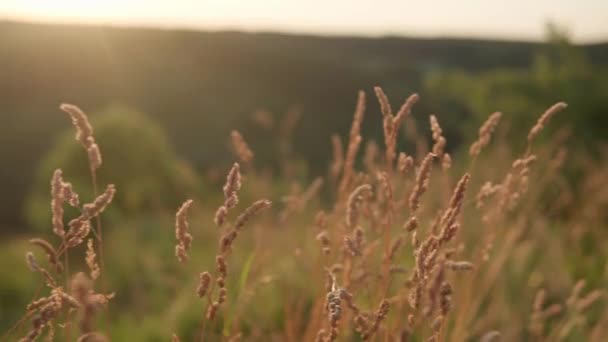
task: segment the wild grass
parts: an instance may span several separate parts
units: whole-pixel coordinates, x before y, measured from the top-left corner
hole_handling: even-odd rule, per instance
[[[178,287],[165,310],[191,310],[196,318],[188,327],[171,320],[160,328],[166,340],[246,341],[455,341],[572,340],[607,341],[608,311],[605,304],[606,269],[592,268],[584,272],[571,272],[567,259],[590,253],[576,248],[591,234],[587,226],[599,217],[598,197],[583,198],[585,210],[557,221],[551,218],[570,198],[546,199],[548,189],[562,185],[561,169],[565,162],[563,146],[557,143],[534,146],[551,117],[567,107],[561,102],[549,108],[531,128],[523,152],[491,142],[503,116],[498,112],[491,114],[465,153],[448,154],[439,115],[429,115],[430,144],[419,132],[407,131],[417,143],[414,153],[399,150],[404,126],[410,126],[418,95],[409,96],[395,115],[383,89],[375,87],[381,116],[368,116],[368,120],[383,120],[384,147],[369,141],[361,159],[362,129],[367,106],[364,92],[360,90],[348,140],[344,143],[338,134],[331,137],[333,156],[326,179],[319,178],[288,193],[277,194],[272,188],[276,180],[257,171],[254,150],[237,130],[230,135],[238,161],[228,170],[224,186],[216,192],[224,195],[214,208],[198,208],[197,199],[186,199],[175,214],[175,240],[173,266],[186,282]],[[100,216],[120,190],[109,184],[103,193],[97,194],[96,170],[102,167],[101,153],[85,113],[73,105],[61,105],[75,124],[77,141],[83,145],[89,161],[94,197],[86,205],[58,168],[51,178],[52,240],[36,238],[29,241],[46,255],[47,263],[40,263],[32,252],[26,252],[27,266],[39,276],[40,286],[21,319],[3,337],[9,340],[33,341],[42,338],[87,341],[121,340],[121,335],[113,334],[110,310],[127,311],[130,307],[114,303],[114,285],[104,280],[114,270],[105,263],[103,252],[118,253],[118,247],[104,246]],[[78,209],[78,215],[70,220],[63,211],[66,204]],[[280,149],[288,155],[288,133],[280,135]],[[166,254],[173,244],[165,241],[157,252]],[[604,183],[601,176],[590,176],[591,186]],[[121,239],[122,246],[135,246],[144,242]],[[127,274],[136,282],[141,268]],[[290,121],[280,131],[290,131],[295,123]],[[594,256],[605,266],[605,255]],[[577,279],[580,274],[594,279]],[[120,330],[139,329],[134,325]],[[285,156],[284,165],[293,162]]]

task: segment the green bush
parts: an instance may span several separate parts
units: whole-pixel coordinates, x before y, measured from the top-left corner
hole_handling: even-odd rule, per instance
[[[115,214],[124,213],[136,214],[142,212],[168,209],[173,210],[182,198],[200,189],[200,183],[188,164],[178,159],[161,127],[142,114],[131,110],[119,107],[112,107],[101,113],[91,116],[96,138],[101,150],[103,162],[98,174],[98,184],[102,190],[108,182],[116,185],[117,192],[111,212]],[[72,182],[83,201],[92,201],[91,177],[88,170],[86,153],[80,145],[74,141],[74,131],[70,126],[70,130],[62,135],[43,160],[36,174],[36,180],[26,203],[26,216],[31,226],[39,230],[49,229],[50,217],[49,203],[50,199],[49,190],[50,176],[55,168],[62,168],[65,181]],[[70,217],[70,212],[66,210],[66,217]]]

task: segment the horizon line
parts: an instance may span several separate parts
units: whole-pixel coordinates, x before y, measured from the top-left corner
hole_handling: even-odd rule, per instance
[[[211,25],[206,27],[192,24],[187,25],[172,23],[161,24],[157,23],[129,23],[98,20],[93,21],[45,19],[41,18],[20,18],[0,17],[0,23],[36,25],[97,27],[104,28],[131,29],[163,30],[168,31],[201,32],[209,32],[213,33],[230,32],[256,34],[273,34],[295,36],[307,36],[325,38],[349,38],[378,39],[387,38],[433,40],[469,40],[515,42],[535,44],[541,44],[547,42],[546,36],[536,38],[505,34],[478,34],[470,32],[464,32],[456,34],[431,32],[399,32],[389,29],[366,33],[350,29],[321,28],[313,29],[280,28],[271,26],[251,28],[240,27],[236,25]],[[608,37],[593,36],[586,39],[570,39],[574,45],[596,45],[608,43]]]

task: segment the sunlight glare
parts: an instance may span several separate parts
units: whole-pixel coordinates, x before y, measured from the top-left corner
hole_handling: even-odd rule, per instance
[[[81,19],[101,19],[105,20],[128,15],[133,6],[119,0],[106,0],[102,1],[88,0],[56,0],[52,1],[44,0],[17,0],[14,7],[18,14],[26,17],[34,17],[46,19],[62,19],[66,20]],[[121,11],[117,12],[120,7]]]

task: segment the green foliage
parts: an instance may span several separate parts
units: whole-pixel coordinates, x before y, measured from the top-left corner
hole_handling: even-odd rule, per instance
[[[24,251],[28,247],[26,243],[18,240],[3,241],[0,250],[2,251],[0,259],[0,300],[2,304],[0,307],[0,330],[3,334],[22,314],[24,303],[27,303],[35,296],[36,290],[39,286],[41,280],[40,275],[29,271],[25,265]],[[36,254],[39,260],[43,260],[44,256],[40,254]]]
[[[172,211],[187,194],[199,191],[201,185],[187,164],[177,158],[160,126],[141,114],[121,107],[112,107],[97,115],[92,115],[92,123],[95,128],[95,136],[101,150],[103,162],[102,166],[98,171],[98,183],[102,191],[106,184],[113,183],[118,188],[112,208],[113,213],[137,213],[168,208]],[[59,168],[63,170],[65,180],[71,182],[84,201],[91,201],[92,197],[91,175],[88,171],[86,151],[74,140],[74,131],[71,127],[69,131],[63,134],[44,159],[37,172],[35,184],[32,189],[27,204],[27,218],[32,226],[42,230],[49,229],[50,216],[49,205],[49,181],[54,169]],[[68,215],[74,212],[67,210]]]
[[[397,107],[402,99],[414,92],[420,92],[421,101],[413,112],[422,132],[428,129],[427,114],[436,113],[444,127],[450,150],[463,141],[460,127],[464,124],[475,130],[481,117],[470,118],[473,111],[484,117],[492,110],[504,110],[509,116],[524,113],[533,116],[556,99],[583,106],[575,114],[590,113],[583,97],[578,103],[550,86],[545,99],[529,91],[526,82],[511,82],[490,92],[483,85],[475,86],[489,96],[489,103],[473,107],[469,102],[482,102],[485,97],[472,91],[469,79],[496,74],[498,78],[527,77],[534,54],[545,47],[543,43],[457,39],[368,38],[299,36],[262,33],[258,34],[231,32],[196,32],[106,27],[20,24],[7,22],[0,24],[0,60],[3,66],[0,87],[1,98],[0,158],[6,165],[0,178],[0,186],[6,194],[0,213],[5,219],[1,229],[15,231],[27,224],[21,215],[27,192],[36,178],[33,172],[60,130],[67,126],[66,117],[57,108],[61,101],[71,102],[91,111],[99,110],[112,101],[117,101],[147,114],[165,129],[172,144],[184,158],[198,168],[230,164],[232,160],[228,142],[230,131],[235,128],[241,131],[256,154],[256,165],[277,166],[282,158],[270,145],[275,132],[262,131],[248,115],[260,108],[268,108],[277,124],[286,109],[296,106],[302,110],[302,117],[292,135],[294,155],[308,161],[311,176],[324,175],[332,151],[328,147],[331,133],[347,136],[357,90],[362,89],[368,92],[368,109],[362,130],[366,137],[381,141],[382,124],[373,118],[379,115],[371,90],[374,85],[381,85]],[[576,46],[587,55],[593,66],[592,74],[608,61],[608,44]],[[590,77],[585,76],[578,82],[562,81],[564,87],[574,87],[580,91],[605,94],[605,85],[586,83]],[[445,92],[426,90],[422,83],[430,77],[449,89]],[[597,139],[599,123],[592,123],[578,118],[579,125],[591,126]],[[449,80],[455,68],[462,70],[465,80]],[[529,108],[519,98],[538,100]],[[605,84],[601,77],[593,75],[594,82]]]
[[[462,135],[475,135],[480,122],[484,121],[490,113],[499,110],[505,115],[503,121],[509,122],[511,131],[512,143],[523,145],[529,129],[538,116],[551,105],[559,101],[564,101],[569,104],[568,113],[556,116],[551,127],[571,127],[571,135],[577,136],[576,143],[593,151],[599,141],[606,141],[607,135],[603,132],[608,123],[608,104],[605,100],[605,95],[608,91],[608,67],[592,64],[582,50],[572,45],[566,37],[554,28],[549,30],[549,44],[537,53],[530,67],[524,68],[504,67],[478,73],[472,73],[462,70],[432,73],[425,81],[425,88],[428,89],[431,102],[438,108],[452,108],[451,112],[461,113],[462,116],[471,117],[463,128]]]

